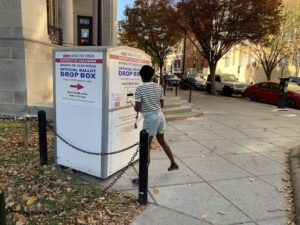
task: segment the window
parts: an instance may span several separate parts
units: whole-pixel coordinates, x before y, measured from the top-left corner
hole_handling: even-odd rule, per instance
[[[221,82],[220,76],[218,75],[216,75],[215,80],[217,82]]]
[[[232,64],[234,67],[235,63],[236,51],[236,50],[234,48],[232,56]]]
[[[58,45],[62,45],[63,40],[63,36],[62,29],[61,30],[58,26],[58,7],[57,0],[47,0],[46,5],[47,3],[47,28],[50,41],[51,39],[52,44]]]
[[[280,90],[279,89],[279,84],[272,83],[271,86],[271,90],[276,91]]]
[[[225,67],[229,67],[230,65],[230,60],[229,56],[226,55],[225,58]]]
[[[93,45],[93,35],[92,31],[93,31],[92,17],[82,16],[78,16],[77,19],[78,38],[78,45],[81,46],[88,46]]]
[[[57,0],[47,0],[47,13],[48,27],[49,25],[52,26],[57,27],[58,25],[58,13]]]
[[[180,68],[180,59],[176,59],[174,62],[174,67],[176,68]]]
[[[262,82],[264,83],[260,83],[256,85],[256,86],[260,88],[269,89],[270,87],[270,83]]]
[[[247,55],[244,53],[243,52],[241,59],[240,67],[241,66],[243,67],[246,66],[247,60]]]

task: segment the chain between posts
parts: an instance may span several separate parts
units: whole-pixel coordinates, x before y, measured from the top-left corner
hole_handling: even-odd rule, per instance
[[[7,214],[13,213],[17,213],[29,216],[34,215],[51,215],[56,214],[56,215],[61,213],[64,211],[68,211],[76,209],[82,206],[83,205],[77,205],[77,206],[59,209],[60,210],[46,211],[26,211],[25,209],[21,210],[16,210],[12,208],[7,208],[6,211]],[[132,164],[139,151],[139,147],[138,147],[135,152],[131,159],[128,163],[113,181],[106,186],[102,191],[100,195],[100,197],[105,195],[108,190],[119,180]]]
[[[98,153],[92,152],[82,149],[79,148],[75,146],[66,140],[60,135],[56,132],[53,126],[47,122],[46,123],[50,130],[62,141],[66,144],[70,146],[72,148],[76,150],[87,154],[99,156],[104,156],[116,154],[127,151],[128,150],[138,145],[140,144],[138,142],[128,147],[117,151],[106,153]]]
[[[71,147],[81,152],[93,155],[111,155],[123,152],[128,150],[136,146],[138,146],[135,152],[132,157],[128,163],[117,176],[116,178],[103,189],[100,195],[100,197],[105,195],[108,190],[113,187],[114,184],[119,180],[132,164],[140,149],[138,141],[136,144],[135,144],[126,148],[114,152],[106,153],[95,153],[91,152],[78,148],[70,143],[64,139],[56,132],[55,131],[52,125],[47,122],[47,124],[50,130],[59,138],[65,143]],[[82,206],[83,205],[78,205],[76,206],[67,208],[63,208],[58,210],[46,211],[29,211],[24,209],[20,210],[16,210],[12,208],[7,208],[6,211],[7,214],[14,213],[21,213],[21,214],[29,216],[34,215],[50,215],[59,214],[64,211],[68,211],[76,209]]]

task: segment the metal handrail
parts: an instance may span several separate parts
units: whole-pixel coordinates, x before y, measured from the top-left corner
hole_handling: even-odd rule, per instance
[[[191,95],[192,97],[191,93],[193,89],[194,91],[194,87],[187,83],[182,81],[176,81],[175,96],[179,95],[178,94],[178,82],[180,86],[183,85],[187,87],[188,87],[189,91],[190,91],[189,94],[189,98],[188,102],[191,103]],[[167,84],[166,79],[164,79],[164,96],[166,96],[166,88]]]
[[[51,40],[52,44],[58,45],[62,45],[63,43],[63,32],[61,28],[50,25],[48,25],[48,31],[49,39]]]

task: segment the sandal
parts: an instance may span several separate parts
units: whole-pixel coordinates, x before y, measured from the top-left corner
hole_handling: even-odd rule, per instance
[[[177,170],[179,169],[179,166],[175,163],[171,163],[170,168],[169,166],[168,171]]]

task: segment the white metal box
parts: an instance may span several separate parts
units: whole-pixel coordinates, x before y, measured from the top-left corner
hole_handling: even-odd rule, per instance
[[[142,51],[137,49],[121,46],[123,47],[80,47],[56,49],[53,51],[54,65],[54,97],[55,119],[55,128],[57,133],[73,145],[81,149],[96,153],[107,153],[116,151],[132,145],[139,141],[139,132],[141,128],[142,119],[139,115],[138,129],[134,129],[134,125],[136,113],[133,109],[134,100],[133,95],[137,86],[141,84],[141,79],[139,75],[139,70],[143,65],[152,63],[150,57]],[[56,162],[61,165],[101,178],[105,178],[125,167],[128,163],[136,150],[136,147],[122,153],[106,156],[93,155],[81,152],[71,147],[57,137],[55,139],[55,148]]]

